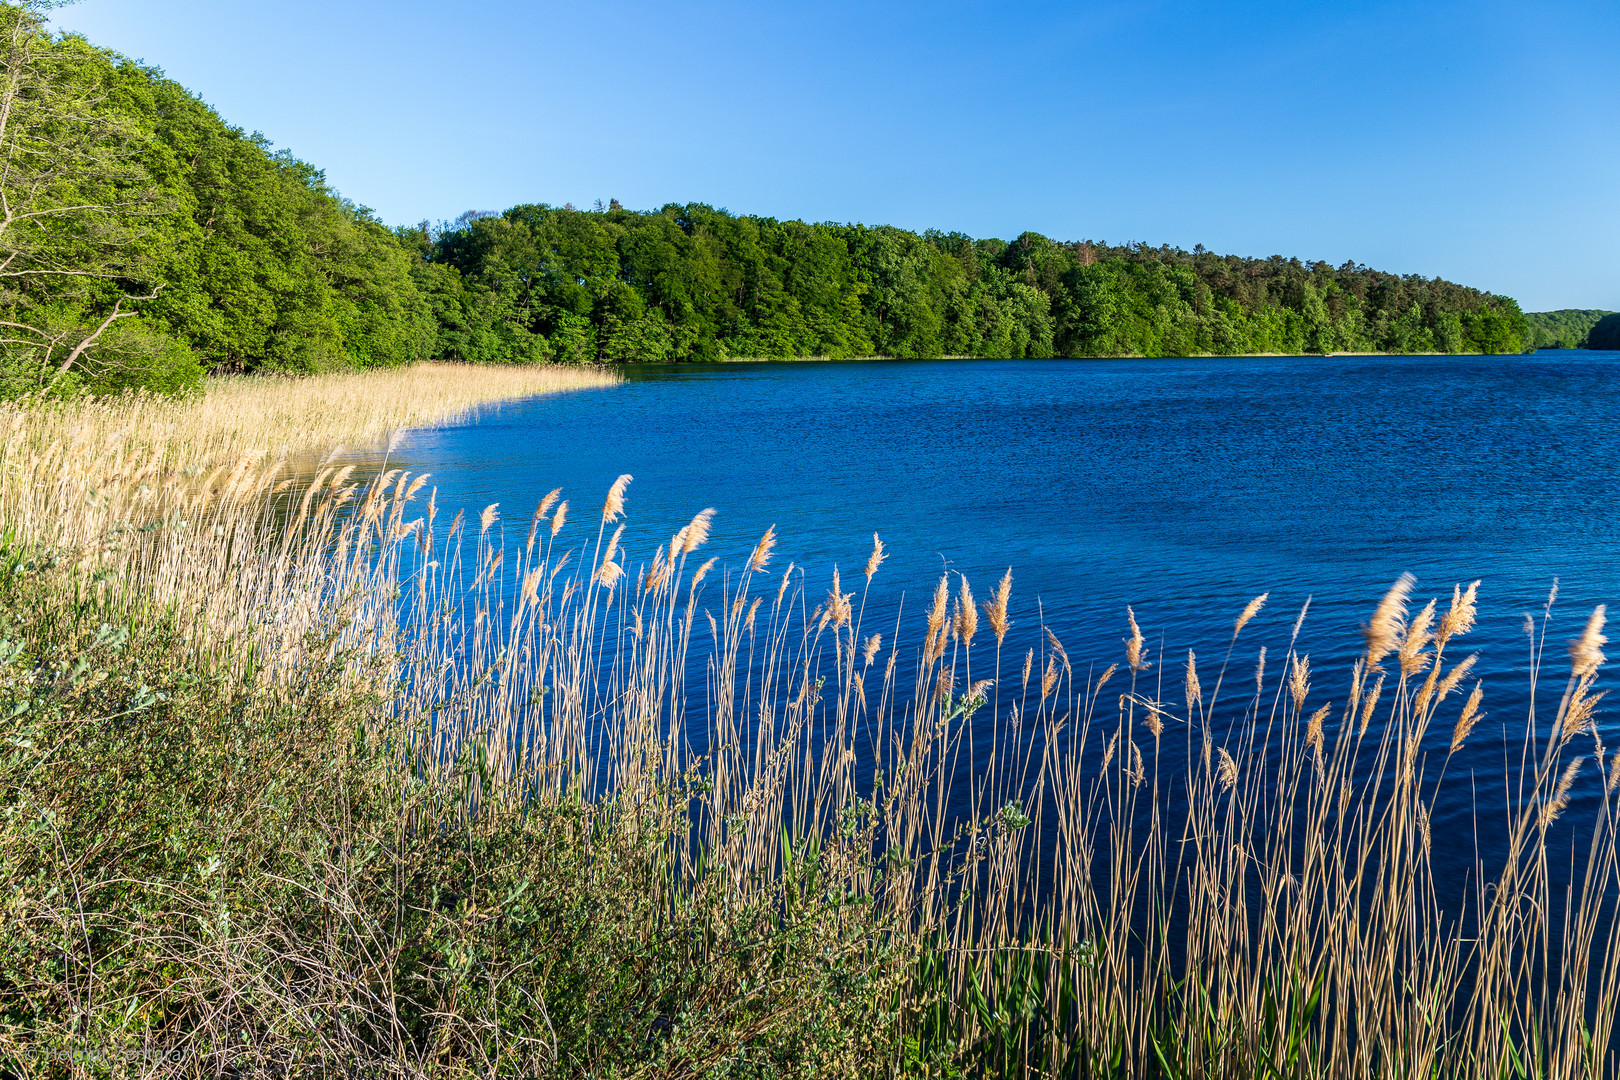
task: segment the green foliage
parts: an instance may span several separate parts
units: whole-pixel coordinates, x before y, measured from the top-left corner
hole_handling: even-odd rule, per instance
[[[197,382],[205,370],[313,372],[338,367],[394,366],[427,358],[437,330],[433,310],[416,282],[413,255],[368,211],[336,196],[320,171],[225,123],[213,110],[156,70],[70,35],[51,37],[35,8],[0,4],[0,30],[21,41],[5,64],[4,76],[31,107],[15,113],[3,137],[31,168],[6,170],[0,182],[12,204],[28,194],[47,215],[18,223],[0,241],[37,272],[18,279],[0,297],[0,319],[35,330],[13,336],[0,360],[0,390],[14,393],[33,389],[115,391],[131,386],[174,390]],[[61,364],[74,344],[90,339],[93,345],[64,369]],[[116,310],[119,319],[97,337],[93,329]]]
[[[1612,313],[1607,311],[1575,309],[1563,309],[1549,312],[1528,313],[1524,316],[1529,328],[1526,344],[1526,348],[1586,348],[1589,331],[1601,320]]]
[[[590,211],[526,204],[499,214],[470,214],[434,229],[426,223],[399,234],[424,260],[415,272],[442,322],[436,354],[448,359],[594,361],[862,355],[1024,357],[1336,352],[1514,352],[1523,349],[1527,326],[1514,301],[1441,281],[1274,257],[1261,260],[1136,245],[1062,244],[1029,232],[1010,243],[951,234],[737,216],[699,204],[671,205],[644,214],[614,205]]]

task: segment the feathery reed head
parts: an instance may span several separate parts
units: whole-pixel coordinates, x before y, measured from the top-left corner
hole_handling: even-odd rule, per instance
[[[624,492],[633,478],[630,474],[621,474],[610,487],[603,507],[602,518],[603,523],[611,523],[624,513]]]
[[[1296,712],[1301,711],[1310,688],[1310,662],[1308,656],[1302,657],[1296,655],[1291,658],[1291,668],[1289,680],[1289,690]]]
[[[1454,729],[1449,751],[1453,753],[1462,746],[1484,714],[1479,712],[1479,707],[1482,700],[1482,682],[1476,681],[1476,684],[1466,701]]]
[[[1543,807],[1540,823],[1543,830],[1558,818],[1569,803],[1569,794],[1575,778],[1579,771],[1584,759],[1576,758],[1566,766],[1550,798]]]
[[[978,626],[978,610],[966,575],[960,575],[960,589],[953,621],[955,632],[966,647],[971,648]]]
[[[597,568],[592,577],[592,581],[611,592],[624,573],[623,567],[615,562],[604,560]]]
[[[538,585],[543,572],[541,567],[536,567],[524,575],[520,594],[523,601],[530,604],[536,602],[538,591]]]
[[[1290,643],[1290,649],[1298,638],[1312,601],[1313,597],[1308,595],[1306,600],[1302,606],[1294,624],[1291,634]]]
[[[1201,706],[1202,700],[1201,687],[1196,667],[1196,658],[1193,651],[1189,649],[1185,670],[1184,682],[1186,703],[1190,720],[1193,713]]]
[[[1049,658],[1041,679],[1040,688],[1040,695],[1042,702],[1051,694],[1057,683],[1060,674],[1055,655]]]
[[[559,503],[550,523],[550,537],[555,538],[564,526],[569,505],[567,499]]]
[[[1331,711],[1332,705],[1323,705],[1312,715],[1308,723],[1306,737],[1306,744],[1316,752],[1319,762],[1324,750],[1324,722]]]
[[[621,523],[609,540],[606,550],[602,558],[603,562],[612,561],[617,553],[620,540],[624,531],[625,525]]]
[[[687,555],[706,542],[709,537],[712,519],[716,512],[711,506],[699,512],[679,534],[682,538],[680,555]]]
[[[1370,621],[1362,631],[1366,642],[1365,665],[1369,671],[1398,646],[1402,638],[1406,622],[1406,604],[1416,577],[1404,571],[1378,604]]]
[[[1456,665],[1452,669],[1438,684],[1436,699],[1437,704],[1450,694],[1473,667],[1478,658],[1479,654],[1475,652]]]
[[[1224,747],[1220,747],[1217,751],[1219,762],[1216,772],[1216,779],[1222,792],[1230,791],[1236,784],[1238,777],[1238,767],[1232,756]]]
[[[1010,567],[1000,581],[991,599],[982,605],[999,647],[1012,623],[1007,613],[1012,579],[1012,573]]]
[[[1472,628],[1476,620],[1477,592],[1480,581],[1475,579],[1464,592],[1460,586],[1454,585],[1454,593],[1449,609],[1441,619],[1436,635],[1437,646],[1442,648],[1452,637],[1466,635]]]
[[[1256,597],[1249,602],[1234,622],[1234,631],[1233,635],[1234,641],[1242,629],[1257,615],[1269,597],[1269,591]]]
[[[1427,669],[1432,657],[1424,651],[1432,639],[1430,628],[1433,624],[1436,602],[1432,598],[1419,613],[1409,621],[1403,632],[1397,649],[1402,677],[1409,678],[1421,673]]]
[[[1594,674],[1607,658],[1600,648],[1609,641],[1602,631],[1606,617],[1606,605],[1598,605],[1591,614],[1581,636],[1570,643],[1569,652],[1572,663],[1572,676],[1581,679]]]
[[[1565,706],[1561,729],[1563,743],[1572,738],[1590,729],[1597,704],[1606,696],[1606,691],[1595,694],[1589,692],[1595,677],[1590,674],[1580,679]]]
[[[1385,680],[1384,674],[1380,673],[1376,681],[1365,692],[1361,705],[1361,715],[1358,736],[1364,735],[1380,699]]]
[[[936,587],[932,604],[927,615],[927,630],[924,651],[924,663],[931,663],[943,655],[945,644],[945,631],[949,599],[948,584],[948,575],[942,575]]]
[[[491,503],[482,512],[480,518],[480,535],[486,534],[498,516],[498,509],[499,503]]]
[[[873,549],[867,561],[865,568],[865,578],[869,584],[882,562],[888,557],[885,553],[884,546],[877,533],[873,533]]]
[[[836,630],[849,622],[852,616],[852,604],[853,594],[841,593],[841,582],[838,568],[834,566],[832,584],[825,607],[829,620]]]
[[[693,575],[690,588],[695,591],[696,588],[716,564],[719,557],[712,557],[703,563]]]
[[[763,572],[769,562],[773,548],[777,541],[773,523],[761,537],[755,546],[748,562],[748,569],[753,572]]]
[[[1127,611],[1130,630],[1130,637],[1121,640],[1125,646],[1128,665],[1132,671],[1137,672],[1144,670],[1148,665],[1143,660],[1143,645],[1145,640],[1134,617],[1134,610],[1128,606]]]

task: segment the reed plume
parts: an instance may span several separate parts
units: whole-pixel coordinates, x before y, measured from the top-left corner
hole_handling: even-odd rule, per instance
[[[1196,665],[1196,657],[1193,651],[1189,649],[1186,663],[1184,680],[1185,696],[1189,719],[1200,707],[1202,703],[1202,692]]]
[[[1403,572],[1375,609],[1373,616],[1363,631],[1366,644],[1365,655],[1365,670],[1372,671],[1386,655],[1398,647],[1404,637],[1407,600],[1416,578],[1408,572]]]
[[[686,556],[708,541],[712,520],[716,512],[712,507],[701,511],[679,532],[682,539],[680,554]],[[628,480],[628,476],[620,479]]]
[[[1292,656],[1291,661],[1291,668],[1289,682],[1289,689],[1295,712],[1303,711],[1303,705],[1310,688],[1310,666],[1309,657]]]
[[[1260,611],[1269,597],[1269,591],[1256,597],[1249,602],[1234,622],[1233,639],[1235,640],[1242,630]]]
[[[1128,606],[1127,611],[1130,630],[1130,636],[1122,640],[1125,646],[1128,665],[1133,672],[1139,672],[1146,669],[1147,665],[1143,660],[1143,647],[1145,640],[1134,617],[1134,611]]]
[[[761,537],[755,546],[748,561],[748,567],[751,572],[763,572],[770,560],[772,551],[777,541],[773,523]]]
[[[603,506],[602,517],[603,524],[611,523],[619,518],[624,512],[625,499],[624,494],[633,477],[629,474],[621,474],[610,487]]]
[[[1454,585],[1454,594],[1448,611],[1442,618],[1436,634],[1437,646],[1442,649],[1452,637],[1466,635],[1472,628],[1476,620],[1477,592],[1480,581],[1475,579],[1464,592],[1459,585]]]
[[[954,615],[955,633],[965,647],[971,648],[978,626],[978,612],[969,583],[965,575],[960,575],[960,590]]]
[[[1540,820],[1541,829],[1545,829],[1560,816],[1569,803],[1569,794],[1575,778],[1579,771],[1584,759],[1578,758],[1567,764],[1550,798],[1544,806]]]
[[[1010,567],[1000,581],[991,599],[983,603],[983,608],[999,647],[1002,643],[1011,624],[1008,614],[1008,608],[1012,578]]]
[[[1400,637],[1397,649],[1402,677],[1408,678],[1424,672],[1433,658],[1425,649],[1432,639],[1431,628],[1437,603],[1431,599],[1419,613],[1409,621]]]
[[[1569,651],[1572,677],[1579,679],[1595,674],[1597,670],[1607,659],[1601,648],[1609,641],[1602,631],[1605,621],[1606,605],[1598,605],[1593,611],[1580,637],[1570,643]]]
[[[865,570],[865,577],[868,585],[881,565],[888,557],[885,553],[883,543],[877,533],[873,533],[873,549],[866,563]]]

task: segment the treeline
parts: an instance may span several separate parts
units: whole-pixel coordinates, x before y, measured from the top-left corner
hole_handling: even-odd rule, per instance
[[[434,226],[387,229],[370,210],[339,197],[318,169],[235,127],[156,69],[45,27],[43,0],[0,5],[5,48],[0,125],[0,189],[14,213],[0,229],[1,395],[40,389],[184,386],[208,371],[317,371],[335,367],[396,365],[432,358],[482,362],[616,362],[800,356],[1019,357],[1338,352],[1512,352],[1527,347],[1530,327],[1512,300],[1439,280],[1284,258],[1254,259],[1161,247],[1057,242],[1029,232],[1009,242],[945,233],[743,216],[695,203],[636,213],[613,202],[589,211],[530,204]]]
[[[1514,301],[1443,281],[1284,258],[1255,259],[1162,247],[1057,242],[1031,232],[1009,241],[860,225],[818,224],[734,215],[699,204],[669,205],[651,213],[626,210],[615,203],[589,211],[525,204],[498,214],[467,214],[453,224],[400,231],[420,260],[415,274],[439,321],[438,354],[467,360],[546,359],[595,362],[804,356],[1021,357],[1343,352],[1515,352],[1524,349],[1528,326]]]
[[[1529,332],[1526,341],[1527,348],[1588,348],[1588,334],[1604,317],[1613,313],[1604,310],[1563,309],[1555,311],[1525,314]]]

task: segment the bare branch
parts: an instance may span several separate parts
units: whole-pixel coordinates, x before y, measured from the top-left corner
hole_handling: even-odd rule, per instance
[[[140,297],[122,296],[115,301],[112,310],[99,326],[73,349],[65,359],[45,389],[48,393],[83,354],[95,345],[103,332],[111,326],[115,320],[139,314],[133,311],[121,311],[121,305],[126,300],[137,302],[155,298],[161,286],[157,286],[150,295]]]

